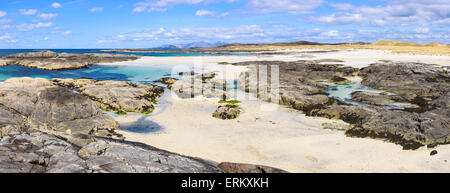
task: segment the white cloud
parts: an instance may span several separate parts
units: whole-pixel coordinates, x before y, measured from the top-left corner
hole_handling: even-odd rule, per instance
[[[161,28],[115,35],[110,37],[103,37],[96,42],[105,46],[114,46],[126,44],[131,45],[139,44],[140,45],[169,44],[190,43],[196,41],[216,42],[221,41],[232,43],[236,42],[243,43],[287,42],[304,40],[325,43],[357,42],[358,41],[372,42],[376,40],[383,39],[420,42],[419,43],[435,42],[450,43],[450,34],[445,30],[431,30],[427,31],[423,29],[419,30],[423,33],[418,33],[416,29],[408,29],[374,28],[366,29],[362,28],[350,29],[337,29],[329,30],[314,28],[300,28],[286,24],[281,27],[275,27],[279,25],[251,25],[229,26],[176,28],[174,29]]]
[[[100,7],[96,8],[91,8],[90,11],[91,13],[100,12],[104,11],[104,8],[103,7]]]
[[[0,11],[0,17],[6,16],[7,14],[8,13],[4,11]]]
[[[341,10],[347,10],[344,12],[340,12],[316,18],[310,18],[314,21],[318,21],[323,23],[340,25],[341,24],[351,24],[379,26],[392,25],[398,26],[415,25],[445,25],[449,23],[448,20],[450,17],[450,0],[392,0],[390,1],[386,1],[386,5],[372,6],[365,6],[355,7],[352,9],[346,9],[351,7],[350,6],[338,5],[334,7],[341,7]]]
[[[145,12],[163,12],[167,11],[167,7],[171,6],[172,5],[184,4],[193,5],[204,3],[211,3],[222,2],[224,1],[230,3],[237,1],[238,0],[145,0],[147,1],[142,1],[135,4],[135,7],[132,12],[134,13]]]
[[[0,40],[5,40],[10,39],[13,37],[10,35],[1,35],[0,38]]]
[[[355,6],[351,4],[345,3],[330,3],[329,5],[339,10],[350,10],[355,8]]]
[[[320,33],[320,35],[324,36],[335,37],[340,35],[340,34],[338,30],[333,30],[329,31]]]
[[[359,23],[364,21],[365,19],[363,15],[358,13],[335,13],[337,14],[333,14],[326,16],[322,16],[315,19],[314,20],[325,23],[340,24]]]
[[[38,12],[37,11],[36,9],[20,9],[19,12],[20,10],[20,14],[25,15],[34,15]]]
[[[44,37],[45,42],[46,41],[50,39],[49,37]]]
[[[56,29],[54,29],[56,30],[51,33],[55,34],[59,34],[64,36],[68,36],[72,34],[72,30],[68,30],[64,31]]]
[[[310,13],[314,9],[323,4],[324,0],[260,0],[248,0],[247,9],[254,13],[286,12],[295,14]],[[135,8],[133,9],[133,13],[144,12],[163,12],[167,11],[167,8],[173,5],[184,4],[192,5],[201,4],[205,4],[222,2],[233,3],[238,1],[236,0],[145,0],[147,1],[142,1],[135,4]],[[226,13],[227,16],[230,13]]]
[[[0,19],[0,24],[5,24],[13,22],[12,21],[12,19]]]
[[[45,23],[41,22],[34,24],[22,24],[16,27],[21,31],[28,31],[38,28],[44,28],[53,26],[54,24],[50,22]]]
[[[59,33],[62,35],[67,36],[71,34],[73,32],[70,30],[66,31],[63,31]]]
[[[53,2],[51,6],[54,8],[60,8],[61,6],[61,4],[57,2],[54,2],[54,4]]]
[[[414,30],[418,33],[428,33],[430,31],[429,28],[417,28]]]
[[[12,26],[8,25],[0,25],[0,30],[3,30],[12,28]]]
[[[195,15],[198,16],[214,16],[215,14],[215,12],[207,10],[197,10]]]
[[[278,1],[270,0],[250,0],[250,1],[248,5],[252,11],[261,13],[280,12],[287,12],[293,14],[298,14],[311,13],[312,10],[318,7],[323,4],[324,0],[276,0]]]
[[[4,40],[8,43],[16,43],[19,41],[11,38],[13,38],[11,35],[7,34],[3,35],[0,35],[0,40]]]
[[[183,41],[196,41],[200,40],[204,41],[211,40],[229,40],[244,39],[256,37],[260,38],[266,36],[263,29],[257,25],[241,25],[243,26],[223,27],[204,27],[182,28],[174,30],[170,30],[163,28],[156,29],[124,34],[120,34],[112,38],[99,40],[97,43],[108,43],[120,41],[147,41],[160,40]]]
[[[133,8],[133,13],[146,12],[163,12],[168,11],[166,10],[168,9],[164,8],[170,4],[196,4],[201,3],[205,0],[159,0],[153,1],[148,0],[144,1],[136,3],[134,10]]]
[[[48,13],[45,13],[37,15],[38,18],[46,20],[51,19],[52,19],[58,16],[59,15],[54,13],[50,13],[46,14]]]

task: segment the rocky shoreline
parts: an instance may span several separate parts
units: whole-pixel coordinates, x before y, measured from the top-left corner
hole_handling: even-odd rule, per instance
[[[260,68],[266,68],[271,65],[279,65],[280,79],[280,103],[302,111],[311,116],[317,116],[332,119],[340,119],[353,125],[346,132],[347,136],[356,137],[369,137],[383,139],[403,146],[404,149],[416,149],[422,146],[433,147],[437,145],[450,143],[450,115],[449,104],[450,76],[446,70],[438,66],[419,63],[399,63],[388,61],[373,64],[368,67],[360,69],[346,67],[341,64],[329,64],[333,60],[320,60],[304,61],[300,60],[296,62],[266,61],[256,61],[237,63],[232,65],[244,65],[250,68],[249,72],[241,74],[239,81],[242,89],[248,92],[257,92],[248,87],[249,73],[257,73]],[[350,105],[336,99],[328,97],[324,90],[331,86],[319,83],[323,81],[336,82],[345,84],[346,77],[357,76],[361,76],[364,85],[396,94],[392,96],[379,94],[355,92],[351,95],[357,101],[369,104],[362,106]],[[411,103],[411,107],[400,110],[390,110],[381,107],[385,104],[390,102]],[[271,96],[263,96],[268,93],[257,93],[264,99]]]
[[[43,51],[39,52],[32,52],[12,55],[0,57],[0,66],[11,65],[17,65],[48,70],[69,70],[74,69],[85,68],[89,66],[101,63],[106,63],[126,61],[135,60],[140,58],[136,56],[115,54],[78,54],[58,53],[50,51]]]
[[[154,147],[139,143],[126,141],[122,135],[117,133],[118,123],[111,117],[103,112],[102,109],[118,108],[124,110],[131,108],[139,112],[143,106],[149,107],[155,98],[162,93],[162,88],[149,84],[138,84],[120,81],[97,81],[89,79],[58,79],[50,80],[38,78],[12,78],[0,83],[0,173],[15,173],[19,172],[32,173],[129,173],[218,173],[229,172],[233,173],[248,172],[256,173],[273,172],[286,172],[270,167],[257,165],[233,163],[216,163],[198,158],[188,157],[158,149]],[[90,88],[98,91],[93,93],[87,92]]]

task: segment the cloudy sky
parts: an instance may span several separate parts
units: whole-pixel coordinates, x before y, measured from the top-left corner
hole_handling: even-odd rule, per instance
[[[189,43],[194,41],[258,43],[296,41],[303,40],[327,43],[365,41],[371,42],[381,39],[412,41],[421,43],[434,42],[450,43],[450,0],[368,0],[364,1],[354,0],[113,0],[0,0],[0,48],[148,48],[165,44]]]

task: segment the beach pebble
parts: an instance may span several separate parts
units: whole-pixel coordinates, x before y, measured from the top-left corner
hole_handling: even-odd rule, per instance
[[[430,156],[436,155],[438,152],[435,150],[434,150],[430,152]]]

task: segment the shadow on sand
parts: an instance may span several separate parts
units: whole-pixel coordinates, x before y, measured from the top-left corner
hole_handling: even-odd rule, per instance
[[[142,117],[135,121],[136,122],[120,124],[120,130],[123,130],[131,132],[140,133],[152,133],[160,131],[164,128],[163,127],[156,123],[150,120],[145,120],[150,116],[142,116]]]

